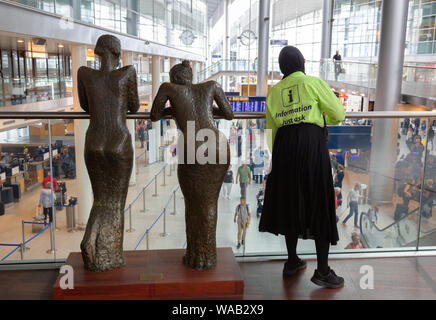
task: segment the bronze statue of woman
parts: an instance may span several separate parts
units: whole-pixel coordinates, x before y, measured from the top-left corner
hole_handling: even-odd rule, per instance
[[[185,212],[187,247],[183,261],[185,265],[198,269],[208,269],[216,265],[216,239],[217,205],[220,190],[228,167],[230,163],[230,149],[226,137],[215,127],[213,115],[219,115],[228,120],[233,120],[233,113],[222,89],[215,81],[211,81],[199,84],[192,84],[192,70],[187,60],[182,63],[175,65],[170,71],[170,83],[162,84],[153,102],[151,113],[151,121],[157,121],[166,115],[172,115],[176,122],[179,130],[183,133],[183,141],[179,141],[177,149],[177,155],[183,154],[183,160],[179,156],[178,173],[179,182],[185,201]],[[193,139],[194,146],[189,145],[187,140],[190,127],[194,126],[195,138],[200,131],[209,130],[215,137],[216,145],[213,145],[213,150],[208,149],[205,153],[216,153],[215,161],[200,163],[196,156],[204,143]],[[171,107],[165,108],[166,101],[170,101]],[[192,150],[194,154],[193,161],[188,160],[193,155],[188,152]],[[212,106],[214,101],[218,104],[218,108]],[[179,149],[183,148],[184,152]]]
[[[124,210],[133,163],[133,149],[131,141],[131,137],[126,125],[126,115],[127,111],[134,113],[139,109],[136,72],[133,66],[128,66],[118,69],[121,51],[119,38],[109,35],[103,35],[98,39],[94,52],[100,57],[101,65],[99,71],[83,66],[78,71],[78,91],[81,108],[90,114],[90,123],[86,134],[85,149],[85,161],[90,178],[93,192],[94,200],[84,237],[81,243],[81,248],[84,265],[87,270],[100,272],[118,268],[124,264],[123,249],[124,221]]]

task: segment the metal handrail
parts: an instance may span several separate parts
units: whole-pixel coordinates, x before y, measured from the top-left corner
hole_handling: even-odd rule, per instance
[[[81,119],[83,120],[90,119],[90,114],[85,112],[0,112],[0,120],[9,119]],[[350,112],[346,113],[346,119],[365,119],[388,118],[436,118],[436,112],[432,111],[374,111],[370,112]],[[261,119],[265,118],[265,112],[234,112],[234,119]],[[126,119],[141,119],[150,120],[150,112],[144,112],[140,113],[126,113]],[[221,119],[224,117],[214,116],[217,119]],[[171,119],[171,116],[166,116],[165,119]],[[434,97],[430,99],[436,100]]]

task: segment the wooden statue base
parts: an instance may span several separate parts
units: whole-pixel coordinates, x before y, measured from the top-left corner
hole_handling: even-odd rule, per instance
[[[238,264],[235,259],[231,248],[218,248],[217,253],[217,266],[209,270],[200,271],[184,266],[182,260],[185,249],[169,250],[125,251],[124,254],[126,263],[123,267],[103,273],[91,272],[84,269],[81,253],[77,252],[71,252],[65,264],[74,268],[74,289],[60,289],[60,282],[61,274],[56,281],[53,287],[53,298],[57,300],[78,299],[175,299],[202,298],[242,298],[244,287],[243,278]]]

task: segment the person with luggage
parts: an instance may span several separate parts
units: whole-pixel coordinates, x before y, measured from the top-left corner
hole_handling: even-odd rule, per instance
[[[246,204],[246,200],[245,197],[241,197],[240,200],[240,204],[237,205],[235,212],[234,219],[234,223],[238,223],[237,245],[236,249],[238,249],[242,246],[240,245],[245,245],[246,232],[249,226],[251,219],[251,215],[248,204]]]
[[[55,193],[51,189],[51,183],[47,182],[44,187],[41,191],[40,195],[39,206],[43,208],[44,221],[47,223],[47,218],[49,219],[49,223],[52,223],[53,219],[53,208],[56,197]]]

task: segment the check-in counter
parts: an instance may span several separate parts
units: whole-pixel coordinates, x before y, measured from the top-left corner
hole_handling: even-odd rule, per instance
[[[44,176],[43,165],[45,161],[34,161],[28,163],[27,168],[29,174],[29,178],[32,182],[32,184],[37,183],[42,183],[44,178]]]
[[[14,185],[19,185],[20,192],[21,194],[24,193],[25,189],[24,177],[24,173],[19,171],[19,168],[20,167],[16,167],[13,169],[13,174],[9,177],[7,177],[9,184]],[[17,170],[14,171],[15,168],[17,168],[18,169],[18,173],[16,172]]]

